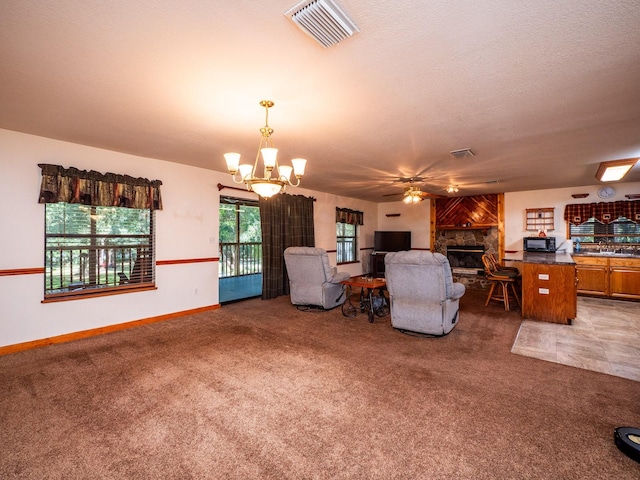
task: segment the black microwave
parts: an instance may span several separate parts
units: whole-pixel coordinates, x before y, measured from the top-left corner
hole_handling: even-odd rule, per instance
[[[523,237],[523,250],[526,252],[556,252],[556,246],[555,237]]]

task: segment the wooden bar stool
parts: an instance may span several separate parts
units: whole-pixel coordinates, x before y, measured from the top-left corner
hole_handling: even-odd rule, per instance
[[[510,269],[498,270],[493,262],[490,254],[483,254],[482,259],[486,278],[492,283],[484,306],[487,306],[491,300],[502,302],[506,311],[510,311],[510,295],[514,298],[520,308],[521,304],[516,287],[519,274],[518,269]]]

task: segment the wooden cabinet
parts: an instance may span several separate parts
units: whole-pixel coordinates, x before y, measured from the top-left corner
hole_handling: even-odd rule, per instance
[[[609,259],[609,293],[611,297],[621,298],[640,299],[640,259],[618,258]]]
[[[526,209],[526,222],[525,229],[528,231],[535,231],[537,232],[550,230],[554,230],[555,227],[554,222],[554,208],[540,208],[536,209]]]
[[[576,266],[578,282],[577,292],[582,294],[608,296],[609,288],[609,283],[608,258],[596,257],[587,257],[573,256]]]
[[[570,324],[572,319],[576,317],[577,310],[576,269],[574,264],[548,264],[530,263],[524,262],[522,276],[522,315],[526,318],[564,324]]]
[[[582,294],[627,299],[635,299],[640,300],[640,258],[614,258],[591,256],[576,256],[572,258],[575,258],[578,281],[578,293]]]

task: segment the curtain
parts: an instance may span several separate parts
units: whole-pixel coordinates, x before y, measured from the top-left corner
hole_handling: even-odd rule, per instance
[[[284,260],[284,250],[291,246],[315,246],[313,207],[313,199],[299,195],[280,194],[268,199],[260,198],[260,212],[262,236],[263,266],[262,264],[263,277],[262,299],[276,298],[277,296],[289,294],[289,280],[286,272]]]
[[[585,204],[569,204],[565,206],[564,220],[578,226],[593,217],[598,221],[606,224],[616,220],[622,216],[634,222],[640,222],[640,201],[616,201],[614,202],[584,203]]]
[[[336,207],[336,223],[345,223],[353,225],[363,225],[363,219],[364,215],[363,212],[349,209]]]
[[[44,164],[38,164],[42,171],[42,178],[39,199],[39,203],[54,203],[63,202],[97,206],[110,206],[143,209],[162,210],[162,203],[160,190],[161,180],[156,180],[151,181],[145,178],[136,178],[126,175],[121,175],[110,173],[103,174],[96,171],[80,170],[74,167],[66,168],[58,165]]]

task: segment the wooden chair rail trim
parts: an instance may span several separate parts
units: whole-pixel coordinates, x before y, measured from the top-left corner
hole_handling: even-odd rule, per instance
[[[156,266],[197,263],[210,262],[218,262],[220,257],[209,257],[207,258],[179,259],[171,260],[156,260]],[[40,267],[28,268],[8,269],[0,270],[0,276],[26,275],[35,274],[44,274],[45,272],[44,268]]]
[[[187,259],[165,260],[156,260],[156,266],[170,265],[181,264],[198,263],[209,262],[215,262],[219,261],[219,257],[211,257],[207,258],[199,258]]]
[[[73,341],[94,336],[136,327],[144,325],[173,319],[188,315],[219,309],[221,305],[214,305],[166,314],[128,322],[91,329],[37,340],[0,347],[0,355],[5,355],[36,348]]]
[[[28,268],[12,269],[0,270],[0,276],[24,275],[37,274],[44,274],[44,268],[39,267],[37,268]]]

